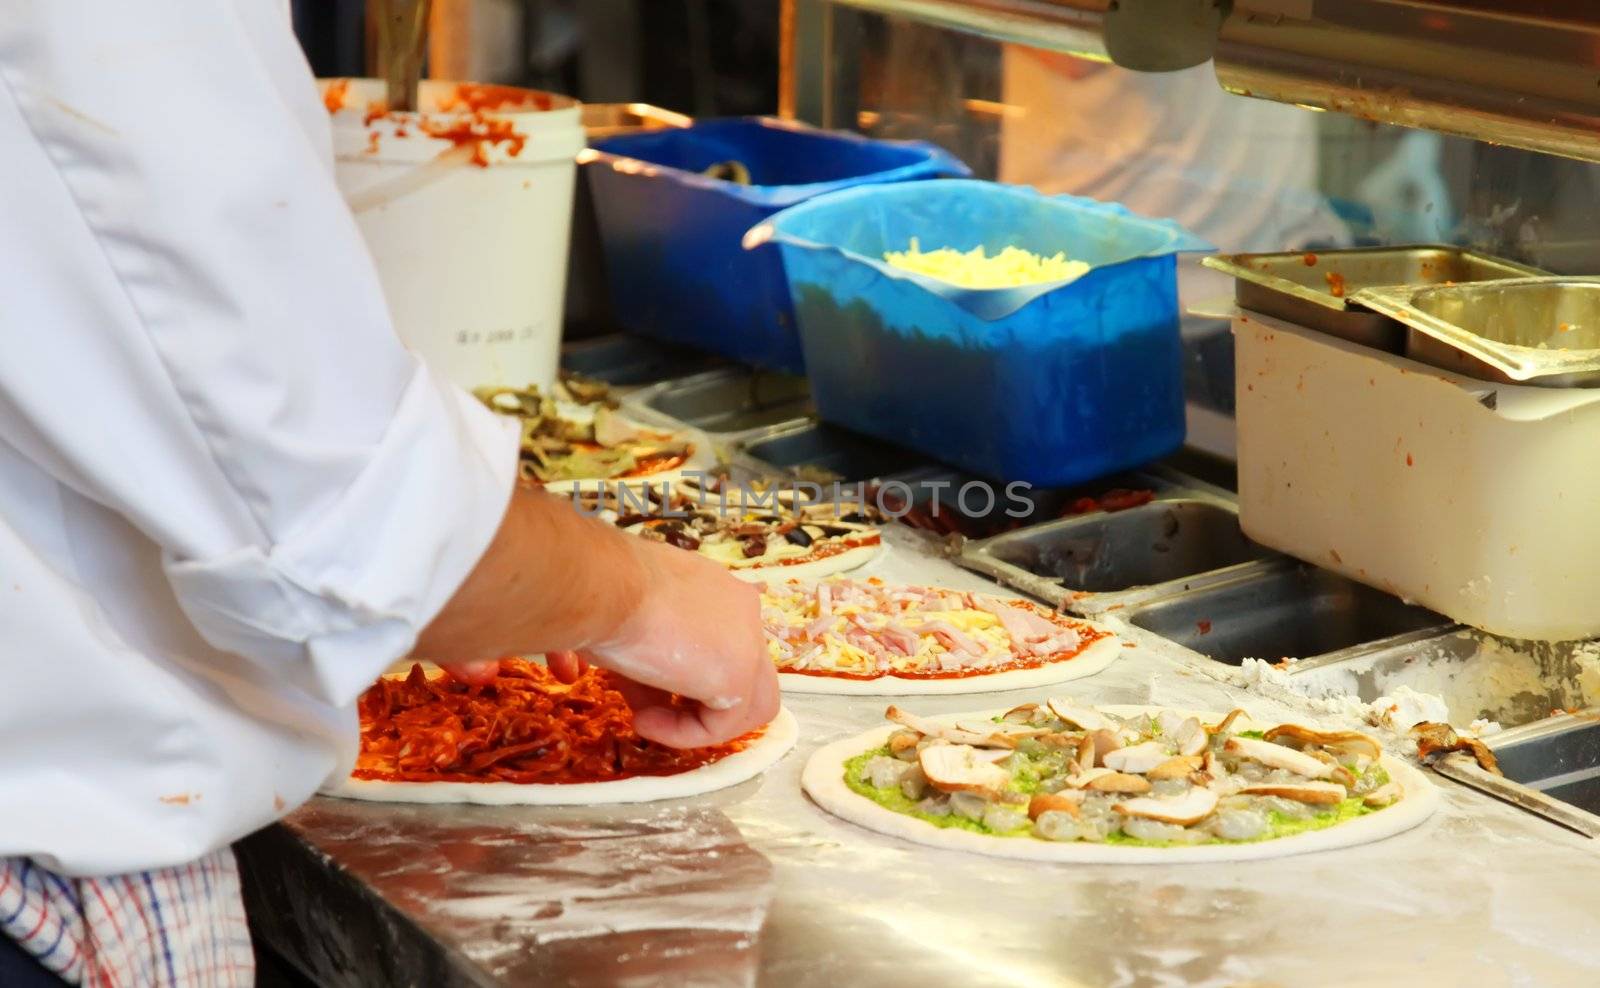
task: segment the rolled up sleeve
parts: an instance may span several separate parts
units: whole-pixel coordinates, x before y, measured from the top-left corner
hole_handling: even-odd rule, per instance
[[[370,256],[334,184],[326,114],[280,5],[212,0],[17,0],[0,20],[0,135],[27,188],[0,192],[8,231],[0,237],[0,278],[10,331],[39,330],[0,361],[0,439],[36,461],[63,483],[118,512],[157,544],[183,610],[206,639],[333,703],[348,703],[391,662],[405,655],[493,539],[515,482],[516,428],[432,372],[397,340]]]

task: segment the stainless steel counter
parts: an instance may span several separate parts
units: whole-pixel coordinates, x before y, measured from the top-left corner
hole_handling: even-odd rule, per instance
[[[830,817],[806,800],[797,781],[806,757],[824,742],[880,723],[884,699],[796,697],[785,700],[802,725],[798,749],[760,780],[682,803],[595,809],[400,806],[317,799],[241,847],[257,933],[328,985],[969,985],[1600,985],[1600,859],[1595,843],[1439,777],[1444,808],[1423,827],[1375,845],[1258,863],[1148,867],[1029,864],[935,850],[882,837]],[[952,712],[1065,693],[1092,703],[1154,703],[1222,711],[1238,704],[1263,717],[1297,713],[1287,702],[1229,687],[1182,656],[1144,638],[1105,673],[1055,689],[907,701],[915,711]],[[886,578],[993,589],[993,585],[928,554],[915,534],[894,532],[894,550],[872,568]]]

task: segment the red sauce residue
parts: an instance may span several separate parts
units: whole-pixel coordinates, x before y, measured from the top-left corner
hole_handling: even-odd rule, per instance
[[[1561,332],[1570,332],[1573,328],[1572,324],[1563,322],[1558,327]]]
[[[188,805],[195,799],[200,798],[187,793],[177,794],[159,797],[159,801],[164,804],[171,805]]]
[[[273,807],[275,812],[281,812],[286,808],[287,804],[280,794],[274,793],[273,802]]]
[[[556,784],[614,781],[630,777],[672,775],[698,768],[748,747],[761,733],[756,731],[723,744],[679,751],[642,738],[633,731],[633,713],[609,672],[592,668],[571,685],[560,684],[544,666],[508,657],[493,680],[473,686],[448,674],[428,677],[418,663],[404,679],[383,678],[363,694],[358,704],[362,742],[353,778],[389,781]]]
[[[1302,259],[1304,264],[1309,267],[1314,266],[1318,263],[1318,256],[1314,253],[1308,252],[1304,254]]]
[[[369,127],[378,120],[383,118],[388,115],[386,103],[380,100],[375,100],[369,103],[363,119],[363,125]]]
[[[371,130],[368,134],[368,139],[365,151],[366,154],[373,155],[377,154],[379,150],[380,134],[377,130]]]
[[[1098,497],[1084,497],[1073,501],[1063,516],[1079,515],[1099,511],[1111,513],[1130,509],[1150,503],[1154,498],[1154,491],[1145,489],[1135,490],[1116,488],[1107,491]]]
[[[1004,672],[1038,668],[1052,663],[1069,661],[1080,655],[1096,642],[1112,636],[1108,633],[1066,618],[1054,611],[1023,601],[1007,601],[1011,606],[1024,607],[1055,623],[1069,627],[1079,633],[1080,641],[1076,648],[1043,656],[1018,657],[1009,662],[982,667],[928,672],[911,671],[877,672],[865,674],[813,669],[800,669],[779,665],[778,672],[788,674],[863,681],[883,679],[922,680],[950,680],[992,675]],[[881,579],[874,577],[865,582],[881,584]]]
[[[345,107],[348,94],[349,84],[349,79],[339,79],[328,85],[323,94],[323,102],[328,113],[333,114],[338,112]]]
[[[650,454],[636,458],[636,467],[621,475],[624,479],[650,476],[673,469],[686,463],[692,453],[692,448],[685,452],[674,452]],[[475,156],[474,163],[478,162]]]
[[[1414,466],[1414,460],[1412,454],[1407,453],[1405,461],[1407,466],[1410,467]]]
[[[1200,635],[1206,635],[1210,633],[1212,629],[1212,622],[1206,619],[1197,620],[1197,628]]]
[[[507,86],[475,83],[459,83],[452,93],[439,100],[438,109],[443,112],[464,110],[474,114],[488,112],[510,110],[525,110],[546,111],[551,109],[553,104],[549,94]]]
[[[511,121],[473,116],[441,121],[422,118],[418,120],[418,129],[432,138],[449,141],[459,147],[471,145],[473,149],[471,163],[479,167],[488,167],[488,147],[504,143],[508,156],[517,157],[526,145],[526,135],[516,131]]]
[[[1345,297],[1346,287],[1344,276],[1336,272],[1331,271],[1326,273],[1325,278],[1330,294],[1334,297],[1339,298]]]

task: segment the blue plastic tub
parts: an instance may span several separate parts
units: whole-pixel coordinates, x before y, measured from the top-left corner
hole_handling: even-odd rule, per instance
[[[777,251],[746,253],[740,246],[745,231],[781,210],[825,193],[868,183],[887,183],[970,174],[965,165],[941,149],[925,143],[875,141],[855,135],[820,131],[765,118],[707,121],[687,128],[622,136],[598,142],[584,158],[601,234],[614,312],[624,329],[717,352],[743,362],[800,374],[804,369],[792,306]],[[741,185],[700,174],[710,165],[737,160],[747,168],[753,185]]]
[[[814,401],[822,419],[901,444],[989,478],[1049,486],[1072,484],[1155,459],[1180,447],[1185,431],[1175,254],[1210,247],[1173,223],[1136,217],[1119,206],[1071,197],[1045,197],[1030,189],[973,181],[932,181],[844,191],[785,210],[749,234],[752,247],[770,239],[780,245],[797,314]],[[1010,244],[1045,256],[1061,251],[1093,268],[1076,280],[1009,289],[973,290],[892,268],[881,259],[886,251],[905,249],[915,236],[923,249],[985,247],[991,254]]]

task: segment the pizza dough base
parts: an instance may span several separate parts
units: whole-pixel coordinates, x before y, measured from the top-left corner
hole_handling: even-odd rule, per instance
[[[800,694],[879,696],[944,695],[1009,691],[1052,685],[1093,675],[1105,669],[1121,654],[1123,642],[1113,634],[1098,640],[1073,658],[1036,667],[1010,670],[997,673],[946,679],[921,679],[901,678],[888,675],[867,680],[785,673],[779,674],[780,690]]]
[[[1267,859],[1341,848],[1378,841],[1414,828],[1424,822],[1441,803],[1438,791],[1418,768],[1385,753],[1380,763],[1405,792],[1402,800],[1382,810],[1319,830],[1253,843],[1168,847],[1111,845],[1082,842],[1056,842],[1024,837],[1000,837],[954,828],[941,828],[915,817],[892,811],[851,790],[844,780],[844,762],[883,745],[899,726],[890,724],[822,747],[808,761],[802,772],[802,787],[819,806],[844,820],[877,832],[928,846],[1017,859],[1084,864],[1156,864],[1232,862]],[[1160,707],[1107,705],[1096,709],[1121,716],[1159,712]],[[982,712],[939,716],[929,719],[946,722],[991,718],[1006,712],[1001,709]],[[1214,724],[1222,718],[1218,714],[1190,713]],[[1254,724],[1243,717],[1237,723]]]
[[[761,737],[746,748],[716,762],[683,773],[667,776],[640,776],[613,781],[571,784],[523,784],[503,782],[466,783],[458,782],[396,782],[347,778],[322,788],[324,795],[370,801],[440,804],[453,803],[550,806],[631,803],[692,797],[736,785],[760,774],[777,762],[793,747],[797,737],[797,722],[785,707],[769,725]]]
[[[856,569],[875,560],[887,550],[887,544],[880,540],[877,544],[854,547],[843,552],[814,561],[787,565],[729,568],[729,572],[736,577],[749,582],[783,582],[791,579],[814,580]]]

